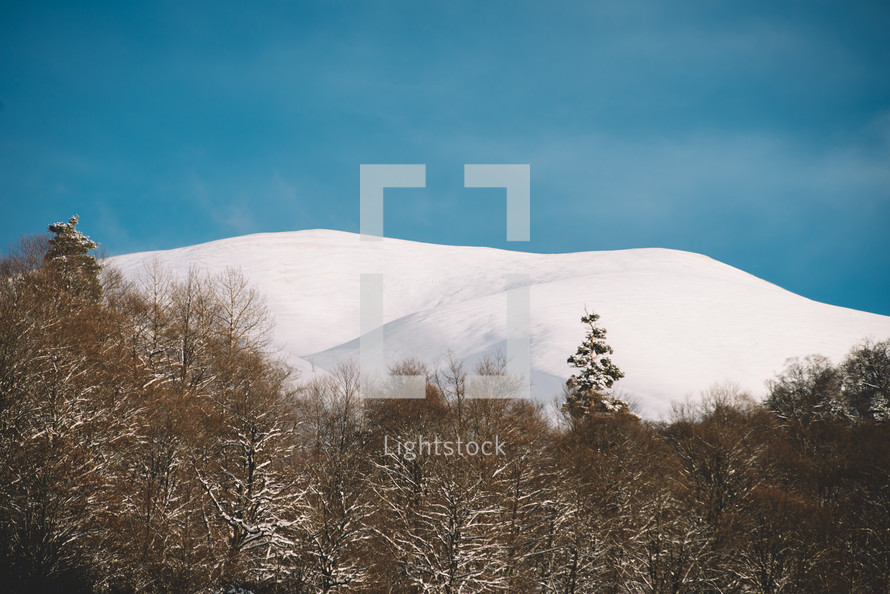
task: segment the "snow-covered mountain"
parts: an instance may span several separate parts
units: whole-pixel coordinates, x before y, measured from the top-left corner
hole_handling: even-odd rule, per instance
[[[340,358],[358,358],[361,273],[384,273],[384,333],[388,360],[412,356],[434,365],[442,363],[450,351],[471,364],[484,353],[504,348],[506,324],[505,280],[508,272],[530,275],[532,396],[550,402],[572,370],[565,363],[583,338],[585,327],[579,322],[585,307],[600,314],[614,352],[613,359],[627,376],[615,387],[638,402],[645,417],[659,417],[668,410],[670,401],[697,394],[715,383],[731,380],[760,398],[765,381],[783,368],[786,358],[820,352],[836,361],[864,337],[890,338],[890,317],[817,303],[702,255],[667,249],[647,249],[559,254],[536,254],[484,248],[434,245],[387,238],[380,241],[362,241],[359,235],[325,229],[238,237],[174,250],[130,254],[110,259],[130,279],[144,275],[146,262],[156,259],[180,274],[193,267],[216,273],[228,266],[239,267],[265,296],[275,319],[277,340],[305,375],[331,368]]]

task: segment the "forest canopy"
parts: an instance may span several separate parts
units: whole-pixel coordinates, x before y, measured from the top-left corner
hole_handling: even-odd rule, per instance
[[[611,361],[598,315],[585,312],[588,335],[573,358],[577,372],[567,383],[562,416],[554,421],[533,401],[466,398],[467,375],[504,375],[504,361],[488,358],[471,370],[457,359],[438,369],[416,360],[400,361],[390,373],[425,377],[425,400],[362,399],[357,366],[347,363],[311,381],[301,381],[271,346],[271,320],[263,299],[238,269],[211,276],[195,269],[182,278],[157,265],[148,267],[140,282],[130,282],[95,258],[96,243],[80,232],[75,218],[49,227],[51,235],[25,239],[0,260],[0,586],[10,592],[773,592],[890,592],[890,341],[861,343],[838,365],[818,356],[792,361],[768,386],[764,403],[728,384],[712,388],[698,401],[678,403],[669,421],[640,420],[610,389],[623,374]],[[390,445],[418,438],[504,444],[495,455],[442,455],[422,447],[409,454]]]

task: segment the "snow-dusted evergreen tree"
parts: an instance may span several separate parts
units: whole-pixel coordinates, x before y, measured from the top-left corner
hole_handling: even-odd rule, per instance
[[[890,420],[890,358],[890,340],[876,342],[868,341],[851,350],[841,366],[844,376],[842,387],[843,392],[858,416],[872,419],[879,422]]]
[[[98,299],[101,293],[99,277],[101,266],[92,252],[98,248],[98,244],[75,228],[80,218],[76,214],[65,223],[59,222],[49,225],[48,230],[55,235],[49,240],[50,248],[46,255],[45,260],[50,270],[57,274],[63,289],[90,299]]]
[[[105,572],[111,556],[102,544],[108,531],[106,507],[111,489],[110,478],[121,445],[131,437],[126,422],[133,394],[141,387],[124,363],[129,356],[115,319],[99,300],[98,265],[87,252],[96,245],[74,231],[75,219],[60,227],[54,239],[26,244],[32,251],[4,268],[14,272],[0,279],[0,582],[7,591],[79,591],[86,578],[80,572],[85,566]]]
[[[766,383],[769,391],[765,404],[783,420],[800,424],[805,427],[814,420],[833,418],[852,421],[856,418],[855,409],[850,406],[842,389],[843,375],[829,359],[821,355],[809,355],[802,360],[795,357],[787,360],[785,370]]]
[[[767,383],[769,391],[765,404],[784,420],[798,422],[805,426],[816,419],[833,419],[854,424],[868,418],[879,423],[890,418],[890,340],[875,342],[866,340],[851,350],[843,362],[837,365],[823,355],[810,355],[803,359],[794,358],[787,360],[785,370]]]
[[[570,377],[566,383],[567,393],[563,410],[576,418],[592,413],[603,413],[628,411],[628,403],[611,395],[610,391],[615,381],[625,377],[623,373],[612,361],[609,356],[614,352],[606,342],[606,329],[596,324],[600,317],[597,313],[586,311],[580,320],[589,327],[583,341],[574,355],[568,358],[568,364],[578,369],[578,373]]]

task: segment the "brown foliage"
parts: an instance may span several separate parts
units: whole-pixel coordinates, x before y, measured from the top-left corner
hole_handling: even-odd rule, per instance
[[[46,240],[27,240],[0,262],[0,584],[11,591],[204,592],[244,588],[256,592],[884,592],[890,589],[890,429],[877,415],[841,416],[824,413],[842,379],[816,359],[777,383],[770,410],[728,385],[711,389],[700,402],[678,405],[670,422],[652,424],[624,411],[568,416],[557,424],[532,402],[514,399],[469,399],[463,365],[456,360],[435,371],[416,361],[401,361],[391,372],[425,377],[425,399],[362,400],[358,368],[348,364],[299,386],[269,346],[269,319],[261,298],[236,270],[212,278],[194,270],[182,279],[151,265],[141,283],[130,284],[112,270],[103,272],[101,299],[85,299],[46,264]],[[880,401],[880,352],[873,349],[849,362],[847,376],[874,403]],[[475,374],[504,375],[503,360],[481,361]],[[484,456],[465,447],[467,443],[500,443],[502,450]],[[443,444],[459,442],[465,450],[446,452]]]

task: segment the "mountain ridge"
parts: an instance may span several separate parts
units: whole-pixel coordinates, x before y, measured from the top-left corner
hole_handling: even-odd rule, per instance
[[[580,318],[586,307],[600,313],[615,353],[613,359],[627,374],[617,387],[639,401],[644,416],[657,417],[666,414],[670,401],[697,394],[715,383],[731,380],[760,398],[765,381],[781,370],[787,358],[821,352],[836,361],[863,338],[890,338],[890,317],[816,302],[702,254],[664,248],[644,248],[552,254],[520,252],[485,247],[440,245],[390,238],[365,242],[357,233],[317,230],[253,234],[174,249],[116,256],[107,260],[131,279],[139,279],[146,263],[157,259],[180,276],[193,266],[213,273],[236,265],[264,295],[274,316],[276,340],[305,375],[334,366],[338,360],[358,357],[359,280],[361,273],[384,273],[384,330],[388,359],[415,356],[431,364],[441,364],[450,352],[469,363],[503,345],[506,333],[504,287],[506,273],[525,273],[530,277],[533,397],[546,402],[554,397],[572,371],[566,362],[584,336]]]

